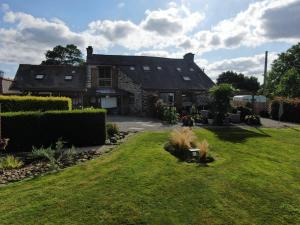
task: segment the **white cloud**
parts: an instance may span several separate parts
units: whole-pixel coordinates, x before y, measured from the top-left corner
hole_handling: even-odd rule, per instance
[[[226,71],[233,71],[238,73],[242,73],[248,76],[254,76],[258,77],[258,78],[261,83],[263,80],[265,54],[258,54],[251,57],[242,57],[222,60],[211,63],[208,64],[207,62],[203,61],[197,63],[204,65],[207,74],[215,81],[219,74]],[[271,52],[270,54],[269,52],[268,64],[268,68],[270,68],[271,64],[277,57],[277,53],[273,52]]]
[[[281,41],[296,44],[300,37],[300,12],[299,14],[300,6],[300,0],[265,0],[250,4],[246,10],[239,13],[234,17],[221,21],[211,28],[211,30],[202,30],[197,33],[194,38],[200,42],[199,49],[203,52],[221,48],[236,48],[241,46],[254,47],[268,42]]]

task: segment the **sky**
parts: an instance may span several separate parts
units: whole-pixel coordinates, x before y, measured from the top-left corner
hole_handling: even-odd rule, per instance
[[[300,0],[178,0],[174,1],[150,0],[84,0],[0,0],[0,70],[4,71],[6,77],[13,78],[15,74],[19,64],[39,64],[44,58],[45,51],[59,45],[74,44],[78,46],[85,56],[87,46],[92,45],[95,53],[104,54],[137,55],[146,55],[176,58],[182,58],[184,54],[191,52],[195,54],[195,61],[213,80],[224,71],[231,70],[251,76],[255,76],[261,81],[263,80],[264,60],[265,51],[269,51],[269,66],[279,53],[283,52],[300,41]]]

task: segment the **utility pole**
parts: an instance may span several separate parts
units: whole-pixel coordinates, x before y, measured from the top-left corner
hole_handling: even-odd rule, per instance
[[[265,54],[265,59],[264,74],[264,80],[263,89],[263,93],[266,94],[266,90],[267,78],[267,72],[268,58],[268,51],[266,51]]]

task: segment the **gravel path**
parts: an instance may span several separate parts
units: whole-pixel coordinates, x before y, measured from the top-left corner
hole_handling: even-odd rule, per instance
[[[164,124],[159,120],[151,118],[140,117],[124,116],[110,116],[110,114],[107,118],[107,122],[110,123],[116,123],[119,127],[121,131],[148,131],[163,130],[167,130],[182,126],[180,125],[182,124],[172,125]],[[300,124],[296,124],[284,122],[281,122],[269,119],[263,118],[261,118],[262,127],[271,128],[279,128],[296,127],[300,127]],[[242,124],[236,124],[232,126],[245,127],[249,127],[248,125]]]

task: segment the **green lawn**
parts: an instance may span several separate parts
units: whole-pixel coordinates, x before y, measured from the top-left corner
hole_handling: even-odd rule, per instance
[[[16,183],[0,188],[0,224],[160,224],[164,225],[175,224],[300,224],[300,129],[253,129],[249,131],[240,129],[198,130],[196,132],[200,139],[206,138],[211,145],[216,161],[207,167],[180,162],[162,148],[168,136],[167,132],[140,133],[121,146],[117,151],[98,159],[70,168],[58,173],[26,181]]]

